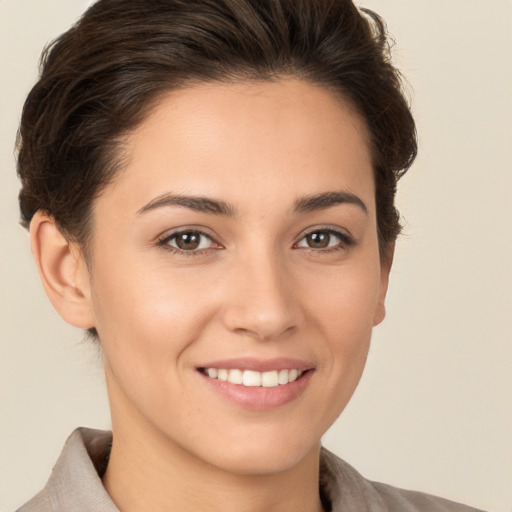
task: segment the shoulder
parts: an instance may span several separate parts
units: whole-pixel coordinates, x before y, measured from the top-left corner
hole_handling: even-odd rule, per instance
[[[101,478],[110,450],[112,434],[109,432],[83,428],[79,428],[73,432],[67,441],[46,485],[41,492],[15,512],[119,512],[102,485]]]
[[[323,491],[331,505],[331,512],[395,512],[399,510],[403,512],[483,512],[481,510],[438,497],[420,492],[401,489],[385,484],[371,481],[366,479],[347,463],[326,449],[322,449],[321,460],[321,484]]]
[[[35,496],[28,502],[15,512],[47,512],[53,510],[49,496],[45,489],[44,489]]]

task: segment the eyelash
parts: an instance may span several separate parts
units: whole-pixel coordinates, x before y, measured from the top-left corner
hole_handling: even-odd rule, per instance
[[[210,235],[198,229],[183,229],[164,236],[158,240],[158,246],[175,254],[182,255],[188,257],[201,256],[212,247],[196,250],[183,250],[169,245],[170,241],[181,235],[189,233],[202,236],[207,238],[214,244],[216,243]],[[316,228],[305,233],[298,242],[294,244],[294,247],[308,236],[315,233],[323,233],[334,236],[340,240],[339,244],[334,247],[319,249],[308,247],[303,248],[315,253],[331,253],[339,251],[343,251],[355,245],[355,240],[350,236],[343,232],[330,228]]]
[[[334,236],[340,240],[340,243],[332,247],[328,248],[321,249],[317,249],[310,247],[303,248],[315,253],[331,253],[340,251],[344,251],[351,247],[355,245],[355,241],[352,237],[345,233],[341,231],[331,228],[315,228],[305,233],[301,238],[298,243],[305,239],[308,236],[315,233],[324,233],[329,235]]]
[[[171,240],[176,238],[180,235],[189,233],[199,235],[208,238],[213,244],[214,242],[212,237],[206,233],[198,229],[183,229],[174,232],[168,235],[164,236],[158,240],[158,245],[164,249],[178,255],[182,255],[187,257],[200,256],[204,254],[207,251],[211,249],[211,246],[205,249],[195,250],[184,250],[174,247],[169,244]]]

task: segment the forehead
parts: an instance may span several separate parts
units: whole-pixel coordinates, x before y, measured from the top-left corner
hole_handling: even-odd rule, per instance
[[[366,124],[346,101],[326,89],[303,81],[290,79],[275,82],[241,83],[230,84],[216,83],[200,84],[169,93],[157,102],[144,121],[125,139],[126,165],[112,189],[124,207],[129,206],[135,211],[152,198],[166,192],[212,196],[247,205],[258,203],[260,207],[282,201],[293,201],[298,197],[340,188],[364,196],[372,208],[373,192],[373,173]]]

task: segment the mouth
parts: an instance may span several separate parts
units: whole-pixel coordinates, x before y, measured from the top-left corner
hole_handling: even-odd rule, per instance
[[[228,382],[232,384],[248,387],[261,387],[270,388],[287,385],[301,378],[304,374],[311,370],[294,369],[296,368],[288,369],[273,370],[261,372],[254,370],[236,368],[232,369],[209,367],[211,368],[199,368],[200,372],[211,379],[215,379],[224,382]]]
[[[243,358],[208,363],[196,368],[198,373],[208,388],[229,402],[237,406],[258,411],[269,410],[289,404],[299,398],[307,389],[315,371],[314,365],[300,360],[285,358],[261,361],[256,359]]]

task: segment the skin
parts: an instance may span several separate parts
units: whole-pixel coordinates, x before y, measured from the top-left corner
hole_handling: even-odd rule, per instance
[[[274,83],[204,84],[168,94],[126,139],[127,164],[118,177],[94,203],[94,235],[87,267],[78,248],[64,239],[50,217],[38,212],[31,225],[32,248],[48,295],[65,320],[82,328],[96,327],[102,342],[115,442],[103,483],[121,510],[221,510],[274,511],[321,510],[318,492],[318,463],[321,437],[346,406],[360,379],[368,352],[372,328],[383,319],[390,263],[379,260],[372,165],[365,124],[346,102],[321,88],[298,80],[286,79]],[[206,362],[241,357],[271,358],[292,357],[307,361],[313,369],[302,395],[282,406],[264,410],[247,409],[211,390],[197,368]],[[207,197],[229,204],[231,215],[200,212],[181,205],[154,205],[163,194]],[[199,229],[206,233],[199,251],[176,252],[158,241],[179,228]],[[315,210],[294,211],[301,198],[335,191],[353,194],[364,206],[346,201]],[[352,245],[331,234],[328,248],[310,247],[306,233],[324,233],[328,227],[352,238]]]

